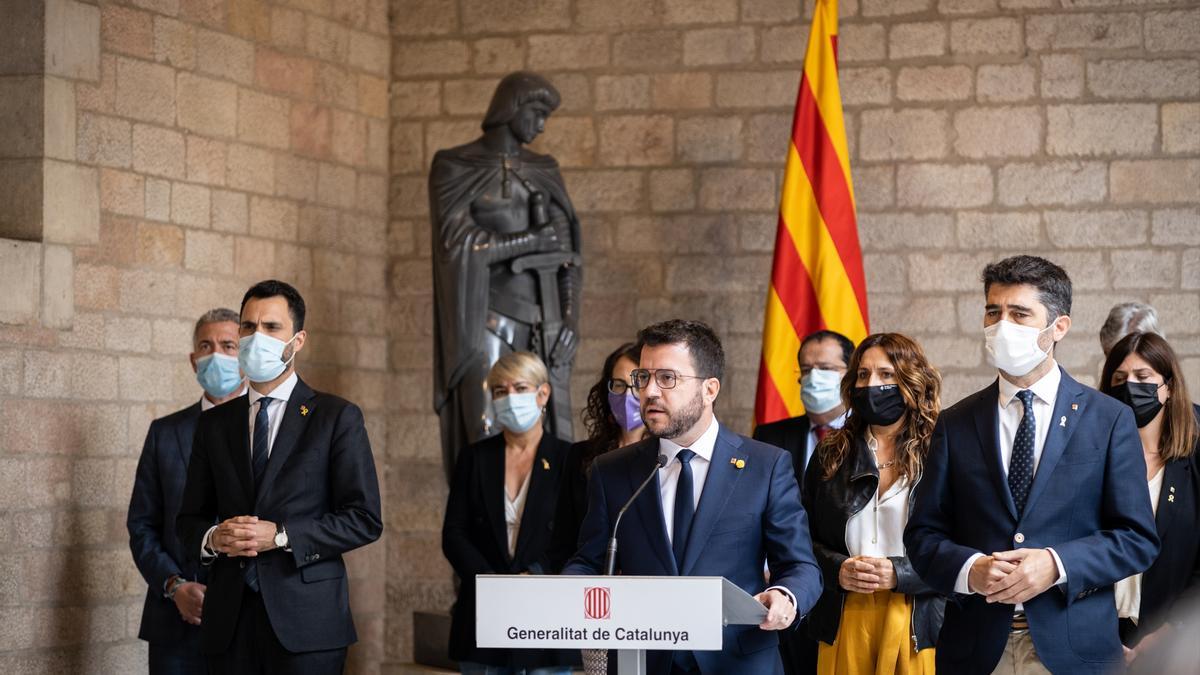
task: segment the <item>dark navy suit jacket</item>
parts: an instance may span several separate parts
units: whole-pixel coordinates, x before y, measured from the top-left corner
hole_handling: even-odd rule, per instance
[[[769,565],[771,586],[785,586],[798,601],[798,617],[809,612],[822,590],[821,574],[812,552],[810,537],[790,456],[780,449],[733,433],[721,425],[681,566],[676,564],[666,532],[660,492],[655,481],[637,499],[622,519],[618,534],[618,571],[632,575],[723,576],[750,594],[758,594],[768,586],[763,577],[764,559]],[[589,509],[580,530],[580,549],[564,569],[563,574],[600,574],[615,515],[653,469],[659,453],[659,440],[648,439],[600,456],[594,463],[589,484]],[[750,626],[734,625],[723,629],[723,651],[697,651],[693,653],[703,673],[782,673],[776,633]],[[647,672],[659,675],[670,672],[670,652],[650,651],[647,655]],[[744,460],[740,470],[732,461]]]
[[[1023,604],[1039,660],[1053,673],[1108,673],[1122,658],[1112,586],[1116,581],[1149,568],[1159,550],[1159,541],[1147,491],[1143,453],[1130,407],[1080,384],[1063,372],[1050,424],[1024,513],[1018,517],[1003,468],[999,445],[998,382],[940,413],[922,477],[914,489],[914,509],[903,539],[914,569],[931,587],[951,596],[960,570],[971,555],[1022,548],[1053,548],[1062,560],[1067,580]],[[982,595],[956,595],[947,605],[936,656],[939,673],[990,673],[1001,658],[1009,633],[1014,605],[987,603]]]
[[[211,565],[202,626],[202,647],[207,654],[224,653],[232,641],[245,590],[244,565],[256,559],[262,600],[275,635],[286,650],[296,652],[338,649],[357,641],[349,605],[349,588],[342,554],[378,539],[383,529],[376,469],[360,408],[338,397],[315,391],[299,379],[287,403],[259,489],[256,493],[250,459],[248,395],[243,395],[202,414],[197,427],[184,495],[177,525],[186,556],[198,560],[204,535],[214,522],[242,515],[253,515],[285,526],[291,550],[273,549],[253,558],[219,556]]]
[[[135,563],[148,585],[138,638],[153,642],[178,643],[185,640],[198,640],[199,628],[183,621],[174,602],[163,597],[164,582],[172,576],[178,575],[192,581],[206,582],[206,571],[187,558],[176,534],[176,519],[182,499],[195,427],[201,413],[201,403],[197,403],[151,423],[137,467],[127,518],[130,546]]]

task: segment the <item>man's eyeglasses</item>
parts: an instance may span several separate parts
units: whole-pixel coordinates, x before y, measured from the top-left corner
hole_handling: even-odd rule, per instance
[[[706,377],[681,374],[669,369],[660,369],[652,371],[647,369],[634,369],[630,374],[632,385],[635,389],[643,389],[647,387],[652,377],[660,389],[671,389],[677,386],[678,379],[682,378],[695,379],[707,379]]]

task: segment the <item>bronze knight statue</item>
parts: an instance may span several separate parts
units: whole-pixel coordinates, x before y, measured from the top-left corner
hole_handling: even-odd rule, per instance
[[[571,368],[578,343],[581,280],[579,224],[555,159],[524,148],[544,130],[545,121],[561,103],[559,93],[547,79],[529,72],[515,72],[500,80],[482,124],[483,135],[471,143],[438,151],[432,162],[429,189],[431,207],[434,296],[434,408],[439,413],[444,464],[448,477],[460,448],[500,431],[493,420],[485,378],[491,366],[504,352],[524,350],[536,352],[549,367],[552,392],[547,417],[550,433],[573,441],[569,385]]]

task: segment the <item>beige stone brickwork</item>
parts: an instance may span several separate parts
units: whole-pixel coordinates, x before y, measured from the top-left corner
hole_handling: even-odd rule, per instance
[[[309,349],[299,358],[301,373],[314,387],[346,396],[364,408],[382,482],[387,483],[389,374],[387,305],[387,206],[389,29],[386,0],[292,1],[230,0],[13,0],[0,14],[20,8],[45,15],[45,66],[34,96],[22,98],[22,63],[13,63],[14,45],[34,34],[38,25],[0,19],[0,117],[37,120],[36,134],[5,124],[3,163],[40,156],[41,210],[42,235],[0,241],[0,542],[9,553],[0,568],[0,673],[135,673],[146,669],[146,646],[136,638],[146,586],[132,563],[124,523],[135,468],[149,422],[195,401],[200,392],[187,363],[193,321],[216,305],[237,308],[244,290],[254,281],[277,276],[296,284],[309,302]],[[350,651],[350,673],[378,673],[384,658],[386,545],[379,543],[349,556],[352,598],[360,642]]]
[[[247,284],[272,275],[295,282],[309,299],[311,341],[300,366],[313,385],[350,397],[364,408],[384,490],[385,538],[350,558],[360,644],[351,650],[351,673],[400,673],[412,656],[412,610],[447,608],[454,597],[450,571],[439,550],[444,493],[436,419],[431,410],[432,309],[426,172],[436,149],[472,140],[497,77],[519,68],[539,69],[558,85],[565,101],[536,147],[557,156],[582,221],[585,253],[584,336],[572,393],[579,402],[606,354],[646,323],[679,315],[711,322],[726,341],[730,365],[718,415],[741,432],[749,429],[780,184],[812,0],[17,0],[40,9],[0,24],[2,43],[44,29],[47,61],[0,49],[0,118],[28,121],[1,129],[0,166],[0,209],[43,224],[45,234],[0,241],[0,540],[9,554],[0,563],[0,672],[126,673],[143,671],[147,650],[135,637],[145,588],[130,559],[123,522],[135,464],[149,421],[193,401],[198,391],[185,360],[193,319],[212,305],[236,306]],[[1191,379],[1200,381],[1200,4],[1192,0],[1073,2],[1065,0],[843,0],[839,43],[842,87],[873,328],[915,335],[944,374],[946,404],[989,381],[980,334],[980,268],[1004,254],[1037,251],[1065,265],[1075,281],[1074,331],[1058,352],[1064,365],[1089,384],[1100,369],[1096,331],[1112,303],[1136,299],[1154,303]]]
[[[427,504],[394,497],[389,527],[387,660],[409,659],[411,609],[445,609],[454,593],[437,548],[443,492],[437,479],[438,441],[429,403],[431,319],[427,274],[431,241],[424,184],[435,150],[471,140],[498,76],[519,68],[537,69],[559,85],[565,101],[536,148],[557,155],[581,218],[586,262],[582,346],[572,393],[579,402],[608,352],[646,323],[679,315],[711,322],[726,340],[731,365],[718,409],[722,419],[743,433],[749,430],[782,172],[812,6],[811,0],[575,0],[571,3],[391,0],[393,42],[390,228],[391,296],[388,302],[392,369],[409,387],[389,411],[390,450],[410,468],[393,474],[392,495],[427,496]],[[1153,302],[1192,379],[1200,381],[1200,47],[1200,3],[1180,0],[1150,3],[1049,0],[842,0],[839,59],[873,330],[907,332],[920,340],[944,375],[946,404],[989,382],[982,351],[980,270],[986,262],[1014,253],[1037,252],[1063,264],[1075,281],[1074,330],[1058,351],[1063,364],[1086,383],[1094,383],[1100,364],[1097,331],[1111,304],[1127,299]]]

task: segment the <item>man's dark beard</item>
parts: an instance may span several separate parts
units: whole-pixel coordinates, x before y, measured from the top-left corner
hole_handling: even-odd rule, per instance
[[[675,412],[668,412],[669,421],[664,429],[657,434],[647,425],[647,430],[654,438],[664,438],[670,440],[677,438],[694,426],[703,414],[703,402],[702,391],[698,388],[694,397],[687,405]]]

